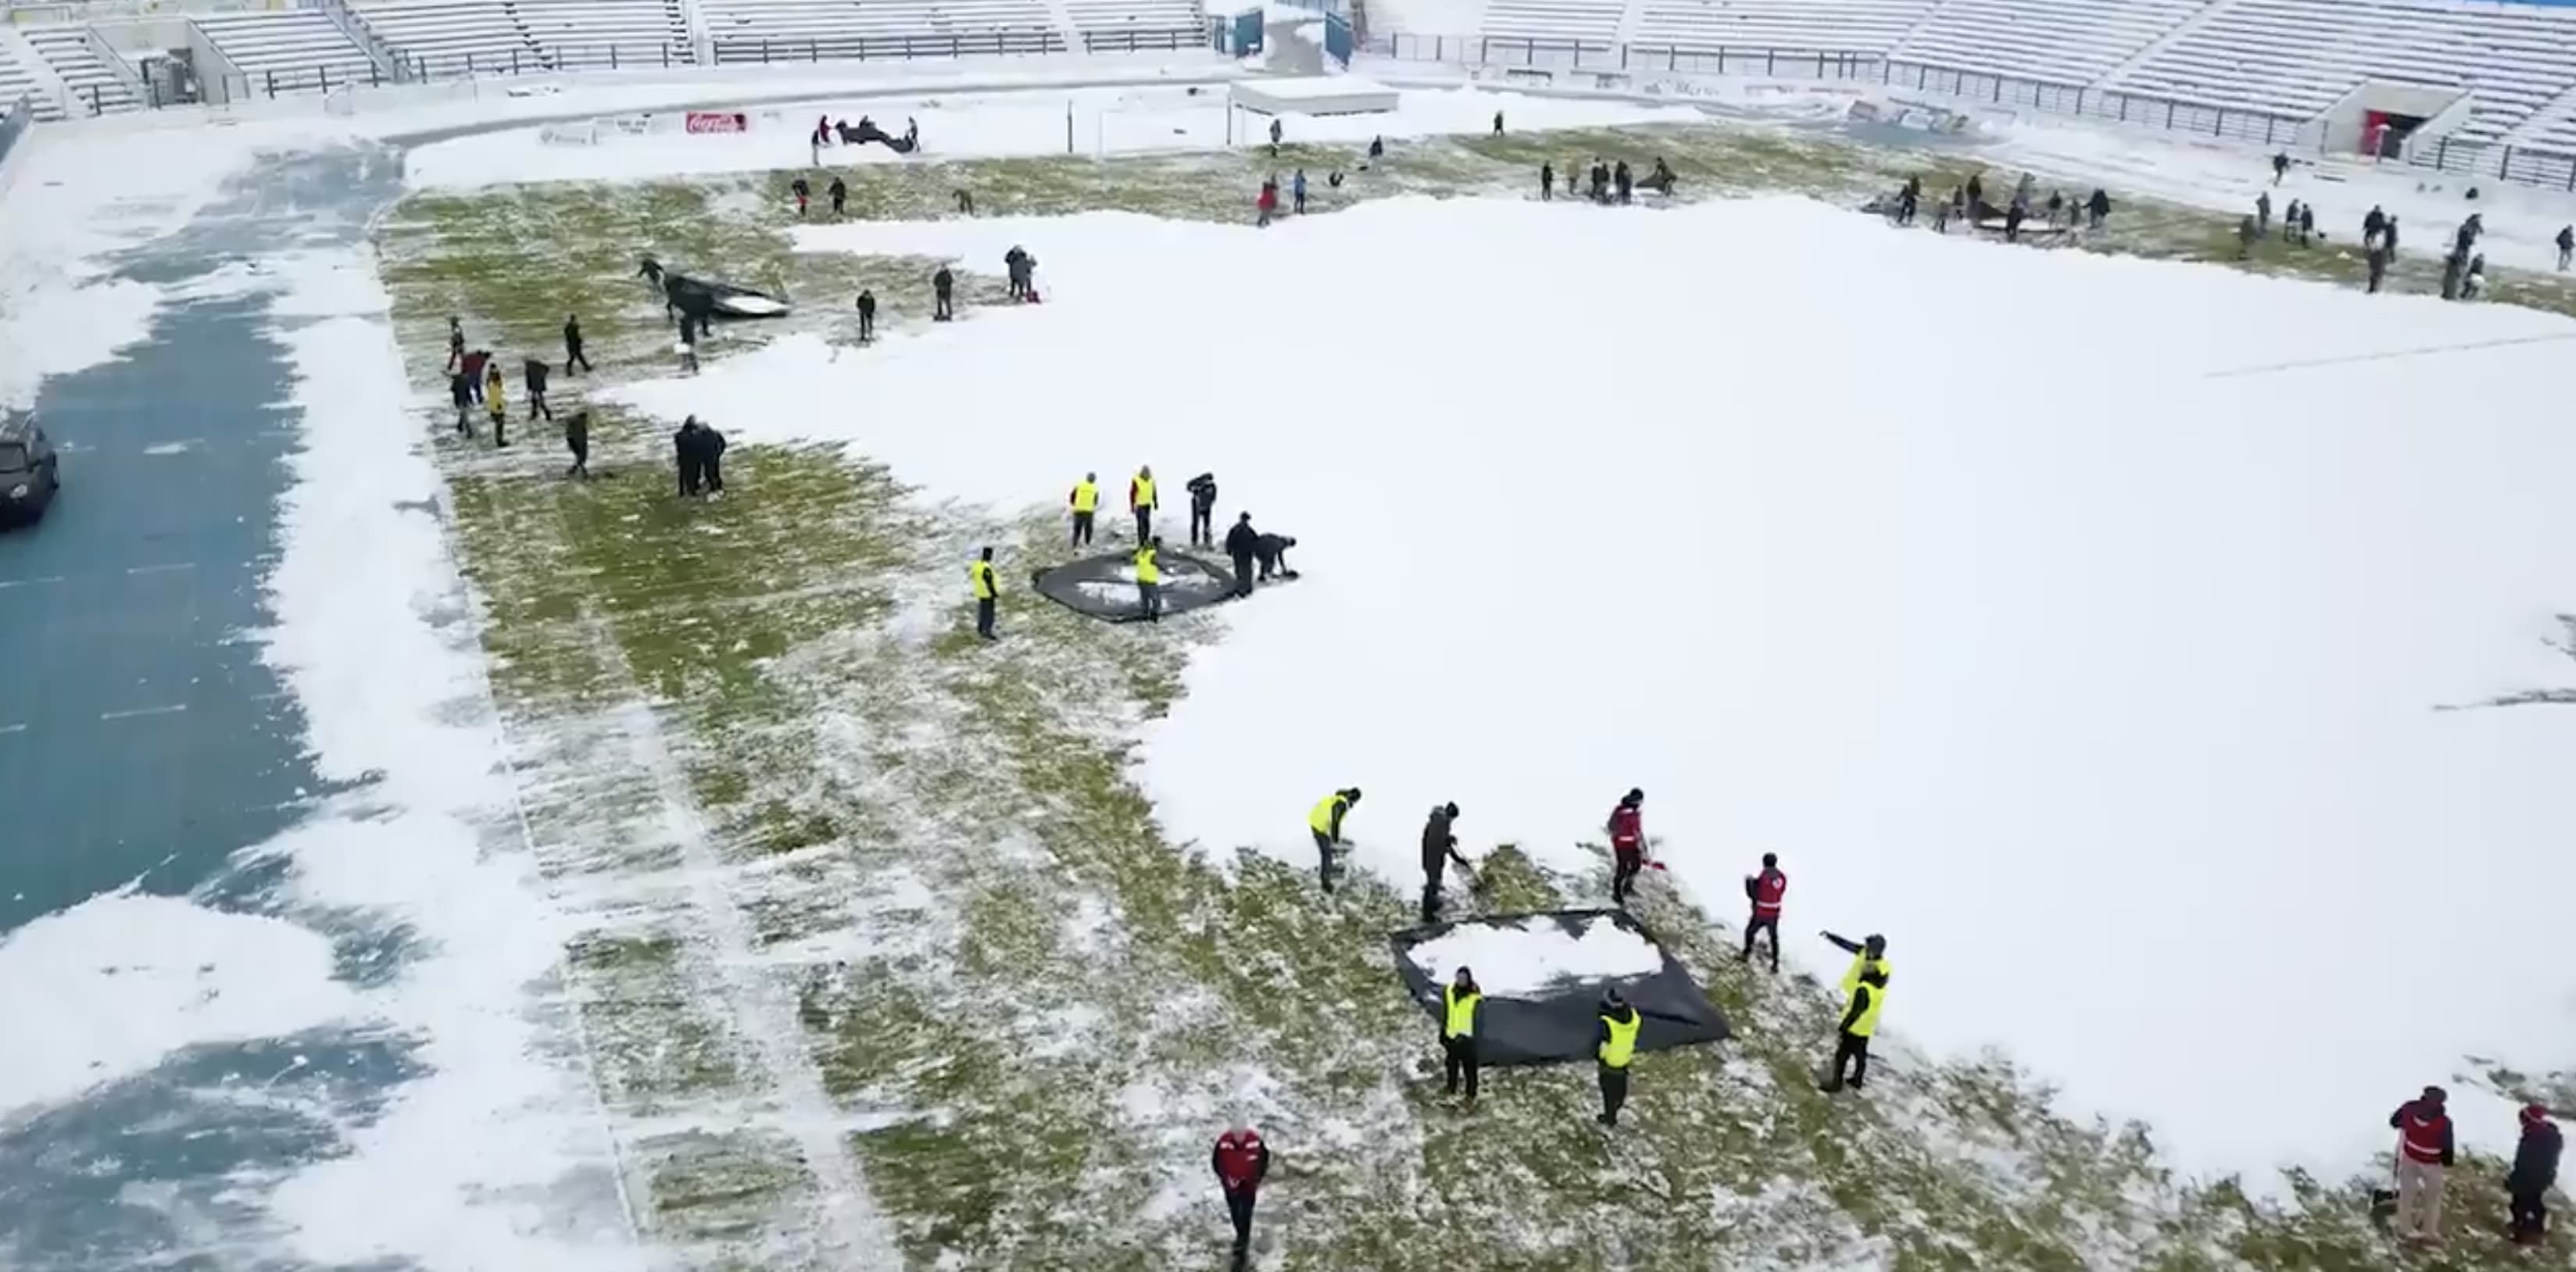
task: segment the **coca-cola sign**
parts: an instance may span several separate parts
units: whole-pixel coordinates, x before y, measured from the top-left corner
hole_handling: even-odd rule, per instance
[[[691,111],[686,114],[685,127],[687,132],[693,134],[741,133],[748,130],[748,116],[738,112],[709,112]]]

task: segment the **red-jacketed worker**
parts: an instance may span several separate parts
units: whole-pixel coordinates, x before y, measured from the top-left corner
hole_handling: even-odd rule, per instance
[[[1271,1161],[1270,1151],[1256,1131],[1248,1127],[1235,1127],[1219,1135],[1212,1154],[1212,1165],[1224,1193],[1234,1231],[1233,1266],[1239,1272],[1249,1260],[1251,1226],[1257,1191]]]
[[[1643,864],[1643,840],[1641,815],[1642,789],[1631,789],[1619,802],[1610,814],[1606,825],[1614,855],[1614,874],[1611,893],[1614,905],[1624,906],[1627,894]]]
[[[2447,1172],[2454,1159],[2453,1127],[2446,1111],[2446,1092],[2440,1086],[2427,1086],[2418,1098],[2400,1106],[2390,1117],[2389,1124],[2400,1132],[2396,1173],[2399,1200],[2394,1225],[2401,1238],[2429,1244],[2440,1242],[2440,1219]]]
[[[1778,869],[1776,853],[1764,853],[1760,873],[1745,879],[1745,891],[1752,908],[1739,961],[1749,961],[1754,951],[1757,936],[1766,931],[1769,935],[1770,970],[1776,974],[1779,969],[1779,920],[1781,916],[1787,883],[1785,873]]]

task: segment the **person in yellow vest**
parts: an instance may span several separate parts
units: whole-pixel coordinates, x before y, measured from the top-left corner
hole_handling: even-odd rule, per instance
[[[1159,623],[1163,608],[1160,585],[1159,552],[1162,546],[1159,536],[1139,545],[1134,554],[1133,567],[1140,598],[1140,615],[1145,622]]]
[[[1155,482],[1150,465],[1143,465],[1131,480],[1129,502],[1135,521],[1137,542],[1143,544],[1151,538],[1152,515],[1158,506]]]
[[[1452,982],[1443,988],[1443,1013],[1441,1038],[1446,1076],[1446,1095],[1459,1096],[1462,1074],[1464,1079],[1464,1098],[1469,1107],[1473,1106],[1479,1090],[1479,1063],[1477,1040],[1481,1018],[1482,993],[1469,968],[1463,965],[1457,969]]]
[[[1829,1093],[1839,1091],[1846,1085],[1845,1070],[1849,1068],[1848,1086],[1864,1087],[1868,1063],[1868,1047],[1879,1020],[1890,975],[1884,936],[1873,934],[1858,944],[1828,931],[1822,934],[1838,947],[1856,956],[1839,985],[1847,1000],[1841,1020],[1832,1073],[1821,1089]]]
[[[1630,1066],[1634,1057],[1642,1018],[1615,987],[1604,992],[1600,1006],[1599,1023],[1596,1033],[1596,1053],[1603,1110],[1596,1120],[1605,1127],[1614,1127],[1628,1094]]]
[[[1072,516],[1071,540],[1069,546],[1079,547],[1090,544],[1093,539],[1093,523],[1099,500],[1096,473],[1086,472],[1084,478],[1073,487],[1069,499]]]
[[[497,361],[488,363],[484,388],[485,403],[494,427],[495,447],[507,447],[506,432],[505,381]]]
[[[994,549],[988,545],[981,549],[980,559],[970,565],[970,584],[977,608],[976,634],[986,641],[996,640],[995,621],[998,592],[995,570],[993,563]]]
[[[1317,804],[1310,812],[1309,823],[1320,858],[1319,876],[1323,890],[1328,893],[1334,892],[1334,849],[1342,843],[1342,824],[1347,813],[1361,798],[1361,789],[1354,787],[1333,792]]]

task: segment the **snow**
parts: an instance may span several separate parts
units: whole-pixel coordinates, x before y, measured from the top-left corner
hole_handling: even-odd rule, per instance
[[[604,128],[597,145],[569,146],[544,141],[542,128],[509,129],[440,141],[410,151],[405,176],[414,187],[446,189],[529,181],[610,180],[768,170],[811,160],[807,137],[818,115],[855,121],[863,114],[896,128],[907,118],[920,123],[924,158],[935,161],[967,157],[1125,153],[1226,147],[1229,137],[1225,86],[1212,78],[1195,93],[1185,86],[936,94],[916,98],[824,99],[754,111],[750,131],[732,134],[687,134],[662,125],[635,134]],[[1371,138],[1487,132],[1494,111],[1505,110],[1516,128],[1594,127],[1698,118],[1690,108],[1615,100],[1542,97],[1463,86],[1406,91],[1392,113],[1293,119],[1286,124],[1289,137],[1300,142],[1365,142]],[[879,146],[833,146],[821,150],[823,164],[837,168],[915,161]],[[1238,119],[1231,136],[1248,145],[1267,124]],[[1265,89],[1296,82],[1265,79]]]
[[[2000,168],[2027,166],[2043,174],[2063,174],[2088,189],[2095,184],[2235,216],[2252,214],[2257,196],[2269,192],[2277,219],[2293,199],[2315,206],[2320,230],[2333,243],[2358,253],[2363,219],[2374,205],[2399,218],[2401,251],[2437,258],[2449,251],[2456,228],[2470,213],[2481,213],[2486,232],[2478,244],[2491,265],[2550,272],[2556,265],[2555,234],[2576,219],[2576,194],[2509,185],[2493,179],[2442,173],[2393,162],[2373,165],[2359,156],[2318,158],[2313,152],[2299,153],[2281,186],[2272,185],[2271,148],[2130,130],[2037,117],[1990,129],[2003,141],[1995,152]],[[2473,202],[2464,196],[2473,186],[2480,194]]]
[[[1267,78],[1245,82],[1270,97],[1292,101],[1326,100],[1354,95],[1378,95],[1391,93],[1384,85],[1357,76],[1332,75],[1319,76]]]
[[[2562,835],[2576,804],[2563,714],[2434,708],[2567,679],[2567,661],[2543,644],[2576,566],[2558,482],[2576,458],[2552,397],[2574,324],[2554,316],[2256,278],[2224,270],[1908,235],[1804,200],[1767,198],[1630,214],[1613,230],[1581,210],[1517,201],[1393,201],[1259,230],[1116,215],[807,228],[806,249],[993,259],[1024,243],[1048,261],[1049,304],[981,311],[834,362],[818,340],[786,340],[626,394],[655,415],[701,414],[747,440],[844,437],[933,493],[1026,507],[1084,471],[1212,471],[1261,528],[1299,536],[1303,584],[1224,609],[1225,641],[1193,651],[1184,699],[1148,732],[1140,775],[1175,840],[1250,845],[1311,866],[1302,816],[1320,791],[1360,783],[1356,862],[1410,885],[1418,809],[1455,799],[1470,848],[1509,841],[1563,867],[1601,869],[1587,849],[1616,794],[1641,785],[1658,855],[1724,914],[1761,851],[1782,854],[1792,931],[1886,932],[1898,974],[1889,1027],[1953,1055],[1996,1041],[2091,1108],[2149,1119],[2186,1169],[2353,1163],[2382,1148],[2385,1109],[2475,1052],[2546,1069],[2576,1043],[2576,1011],[2534,989],[2576,872]],[[1943,304],[1936,328],[1854,314],[1892,279]],[[1529,277],[1622,281],[1575,316],[1530,306]],[[1048,408],[954,391],[999,367],[1048,388]],[[1793,934],[1789,956],[1832,976],[1841,955]],[[2511,1120],[2479,1117],[2464,1136],[2497,1147]],[[869,400],[880,409],[817,417],[814,400]]]
[[[1447,983],[1461,966],[1471,969],[1481,991],[1493,998],[1541,998],[1565,991],[1568,982],[1579,984],[1652,975],[1662,970],[1663,958],[1657,946],[1605,916],[1584,921],[1578,934],[1570,934],[1553,918],[1535,917],[1517,922],[1467,923],[1406,950],[1406,957],[1440,983]]]

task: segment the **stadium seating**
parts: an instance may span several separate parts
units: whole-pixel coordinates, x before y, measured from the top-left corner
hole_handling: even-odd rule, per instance
[[[407,61],[436,77],[461,73],[468,69],[502,72],[555,68],[578,69],[688,62],[693,51],[678,0],[374,0],[358,0],[353,7],[367,26]]]
[[[362,22],[409,64],[432,76],[451,76],[473,70],[509,70],[515,66],[542,67],[543,60],[495,0],[362,0],[352,6]]]
[[[2209,105],[2241,106],[2293,116],[2313,115],[2368,78],[2470,89],[2475,93],[2472,117],[2453,136],[2464,142],[2493,142],[2576,81],[2576,11],[2517,5],[2457,6],[2399,0],[2231,0],[2197,28],[2122,75],[2111,87]]]
[[[1633,33],[1636,45],[1689,51],[1756,50],[1883,54],[1894,47],[1931,10],[1931,0],[1642,0],[1644,5]]]
[[[205,13],[193,19],[211,43],[240,69],[252,94],[319,91],[337,85],[372,82],[377,72],[367,53],[318,9]]]
[[[764,0],[705,0],[702,10],[717,63],[844,58],[866,56],[936,56],[953,48],[963,53],[1061,51],[1065,37],[1042,0]]]
[[[552,55],[552,64],[567,68],[598,67],[667,61],[676,64],[693,61],[693,45],[679,0],[509,0],[508,5],[524,34],[540,50]]]
[[[139,104],[125,84],[103,64],[89,46],[86,28],[79,26],[26,28],[23,34],[72,93],[69,113],[76,117],[139,109]]]
[[[47,121],[61,118],[61,104],[40,90],[33,69],[21,64],[6,45],[0,45],[0,112],[5,112],[23,97],[31,98],[30,115],[34,120]]]
[[[1482,33],[1494,39],[1527,40],[1540,45],[1608,45],[1616,38],[1625,6],[1624,0],[1488,0]]]
[[[1897,45],[1891,57],[1902,62],[2078,85],[2092,84],[2207,7],[2211,0],[1942,0],[1920,26]]]
[[[2524,122],[2515,135],[2507,139],[2515,145],[2542,149],[2565,155],[2576,155],[2576,86],[2572,86],[2549,106],[2537,112]]]
[[[1105,49],[1132,44],[1139,47],[1197,47],[1206,41],[1206,19],[1198,0],[1067,0],[1067,9],[1076,33],[1091,47]]]

